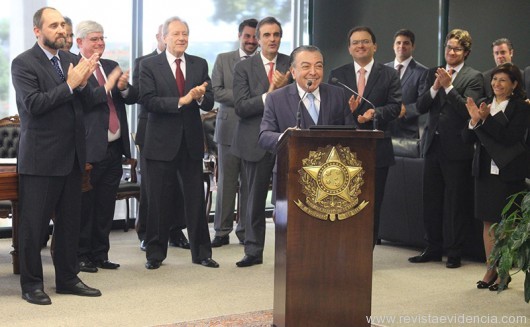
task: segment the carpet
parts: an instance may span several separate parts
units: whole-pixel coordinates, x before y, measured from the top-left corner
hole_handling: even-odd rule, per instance
[[[261,311],[257,311],[240,314],[228,315],[187,322],[167,325],[162,325],[159,327],[244,327],[268,327],[272,326],[273,318],[273,314],[272,310],[265,310]],[[384,326],[372,324],[371,327],[382,327]]]

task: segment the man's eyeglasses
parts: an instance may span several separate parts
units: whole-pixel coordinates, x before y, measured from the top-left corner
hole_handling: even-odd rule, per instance
[[[446,45],[445,48],[447,52],[450,52],[451,50],[455,52],[455,53],[459,53],[464,51],[464,48],[460,47],[452,47],[448,45]]]
[[[92,37],[87,39],[90,41],[93,42],[101,41],[104,42],[106,38],[107,37]]]
[[[351,45],[356,46],[361,44],[366,45],[370,44],[372,41],[368,39],[363,39],[365,40],[355,40],[351,41]]]

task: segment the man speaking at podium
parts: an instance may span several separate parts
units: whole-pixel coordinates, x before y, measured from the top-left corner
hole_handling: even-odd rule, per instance
[[[290,63],[291,74],[296,82],[279,89],[269,94],[266,99],[263,118],[260,126],[259,145],[263,148],[272,152],[276,152],[276,144],[286,130],[298,128],[306,129],[313,125],[354,125],[353,117],[350,111],[343,89],[321,82],[324,75],[324,65],[322,53],[317,47],[309,45],[297,47],[291,54]]]

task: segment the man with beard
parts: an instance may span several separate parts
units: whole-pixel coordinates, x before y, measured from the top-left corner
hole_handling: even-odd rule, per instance
[[[84,284],[77,276],[77,253],[80,223],[82,174],[85,164],[85,136],[82,100],[92,97],[87,81],[94,70],[99,57],[96,53],[88,59],[79,61],[75,56],[61,50],[65,42],[65,22],[63,17],[55,8],[45,7],[38,10],[33,17],[34,31],[37,41],[33,47],[16,57],[12,63],[12,77],[21,124],[20,130],[21,134],[18,154],[19,198],[20,279],[23,299],[34,304],[44,305],[51,304],[51,298],[44,292],[42,263],[40,253],[44,233],[43,229],[48,228],[50,219],[55,214],[54,232],[55,246],[53,262],[55,267],[56,293],[83,296],[100,296],[101,292]]]
[[[240,187],[240,206],[239,217],[245,216],[248,193],[246,186],[246,179],[242,169],[240,158],[232,154],[230,150],[232,143],[235,127],[239,119],[235,112],[233,90],[233,74],[234,68],[237,63],[254,55],[258,46],[255,33],[257,23],[257,19],[246,19],[239,26],[239,38],[240,48],[234,51],[219,54],[214,65],[212,76],[212,85],[215,100],[221,104],[216,118],[215,139],[218,145],[218,181],[216,207],[214,219],[215,236],[212,242],[212,247],[218,247],[229,243],[229,234],[233,228],[235,198],[238,191],[238,179]],[[240,218],[236,231],[237,236],[242,245],[245,238],[245,220]]]

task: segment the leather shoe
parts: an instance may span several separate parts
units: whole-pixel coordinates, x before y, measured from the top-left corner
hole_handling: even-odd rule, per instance
[[[224,245],[228,245],[229,243],[229,235],[224,235],[226,236],[215,236],[211,244],[212,247],[220,247]]]
[[[408,261],[412,263],[423,263],[431,261],[441,261],[442,259],[442,255],[428,250],[426,248],[420,255],[408,258]]]
[[[98,269],[94,263],[92,261],[88,260],[83,260],[79,261],[79,270],[83,272],[95,273],[99,270]]]
[[[146,251],[146,247],[147,245],[145,240],[141,240],[140,245],[141,252],[142,251],[146,252],[144,251]]]
[[[262,257],[258,257],[250,255],[245,255],[241,261],[237,262],[236,261],[236,266],[239,267],[247,267],[252,266],[258,264],[262,264],[263,262]]]
[[[449,256],[446,263],[446,268],[452,268],[450,269],[457,268],[461,267],[461,258],[459,257],[455,257]]]
[[[210,258],[209,258],[201,260],[193,261],[193,263],[203,265],[201,266],[212,268],[218,268],[219,266],[219,264],[214,260]]]
[[[49,297],[44,291],[40,289],[36,289],[22,294],[22,298],[28,302],[33,304],[44,305],[49,305],[52,303],[50,298]]]
[[[145,265],[146,268],[151,270],[152,269],[157,269],[161,266],[162,262],[163,261],[155,260],[148,260]]]
[[[96,263],[95,263],[98,268],[107,269],[116,269],[120,267],[120,264],[114,263],[108,260],[99,260],[101,261],[96,261]]]
[[[80,296],[95,297],[101,296],[101,292],[98,289],[92,288],[88,286],[81,281],[80,280],[77,284],[60,288],[58,287],[56,291],[57,293],[62,294],[71,294]]]
[[[190,249],[190,245],[188,240],[181,230],[179,234],[176,238],[172,239],[170,239],[169,244],[169,246],[175,247],[179,247],[185,249]]]
[[[492,284],[494,285],[489,286],[489,290],[492,291],[506,290],[508,287],[508,286],[512,279],[509,275],[505,283],[501,289],[500,284],[496,283]]]

